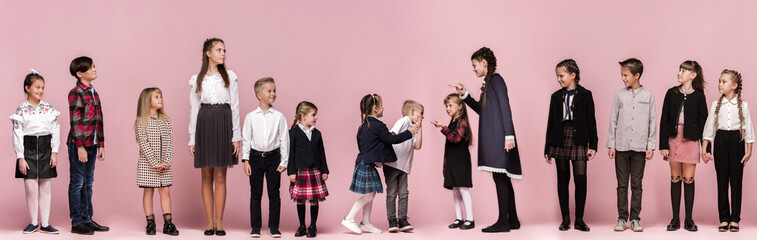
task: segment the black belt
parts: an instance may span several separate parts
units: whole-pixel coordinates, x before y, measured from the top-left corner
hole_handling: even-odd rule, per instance
[[[274,149],[274,150],[266,152],[261,152],[254,149],[251,149],[251,155],[254,156],[266,158],[267,157],[279,156],[280,154],[280,148],[279,148]]]
[[[230,105],[226,103],[222,104],[210,104],[204,103],[200,105],[202,106],[201,107],[217,108],[218,107],[229,107],[230,109]]]

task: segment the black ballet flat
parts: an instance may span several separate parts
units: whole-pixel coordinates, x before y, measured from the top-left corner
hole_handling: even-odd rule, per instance
[[[204,231],[204,235],[207,236],[211,236],[215,234],[215,229],[208,229]]]
[[[452,224],[448,225],[448,228],[451,229],[455,229],[460,227],[461,224],[462,226],[463,221],[459,219],[455,219]]]
[[[227,233],[223,230],[216,230],[215,233],[216,236],[225,236],[226,234]]]
[[[467,230],[475,228],[475,222],[473,221],[466,220],[466,221],[458,227],[462,230]]]
[[[667,227],[667,231],[675,231],[679,229],[680,227],[680,220],[677,218],[673,218],[670,222],[668,226]]]

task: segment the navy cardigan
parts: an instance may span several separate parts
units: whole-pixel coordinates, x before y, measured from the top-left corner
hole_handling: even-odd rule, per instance
[[[322,173],[328,174],[329,172],[326,159],[322,135],[320,131],[314,128],[310,139],[309,141],[304,131],[298,126],[294,126],[289,131],[290,146],[289,149],[289,160],[287,170],[288,175],[296,174],[299,169],[310,167],[316,167]]]
[[[412,138],[412,134],[407,130],[396,135],[391,134],[386,125],[375,117],[369,116],[361,126],[357,135],[357,140],[359,152],[357,156],[356,163],[361,161],[365,164],[371,164],[377,162],[393,162],[397,160],[392,144],[397,144]]]

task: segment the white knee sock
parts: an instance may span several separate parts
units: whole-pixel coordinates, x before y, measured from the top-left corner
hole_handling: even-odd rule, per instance
[[[370,198],[367,203],[363,206],[362,211],[363,209],[363,214],[362,223],[366,224],[370,224],[370,219],[372,210],[373,198]]]
[[[354,222],[355,217],[360,210],[369,202],[372,202],[373,198],[374,198],[376,193],[368,193],[370,194],[365,194],[356,200],[346,218],[344,219],[353,220]]]
[[[24,182],[25,186],[26,198],[27,206],[30,214],[31,220],[31,224],[38,224],[38,181],[35,179],[25,179]]]
[[[469,188],[460,188],[460,192],[462,197],[462,200],[465,206],[466,216],[466,220],[470,221],[474,221],[472,206],[472,199],[469,190]]]
[[[462,213],[462,199],[459,188],[458,187],[454,187],[452,191],[453,195],[453,199],[455,211],[456,220],[457,219],[463,220]]]
[[[39,179],[39,198],[40,220],[40,226],[43,227],[49,226],[49,218],[51,207],[51,179]]]

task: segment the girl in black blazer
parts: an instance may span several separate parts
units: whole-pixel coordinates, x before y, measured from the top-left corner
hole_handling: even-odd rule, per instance
[[[554,158],[557,169],[558,191],[561,212],[563,220],[559,227],[560,231],[567,231],[570,227],[568,192],[568,186],[570,179],[570,166],[572,162],[575,188],[575,221],[574,228],[581,231],[589,231],[590,229],[583,220],[583,216],[587,190],[586,163],[595,156],[598,142],[594,104],[591,91],[579,85],[580,72],[575,60],[567,59],[560,62],[556,67],[556,73],[558,82],[562,88],[551,95],[544,154],[545,159],[549,164]]]
[[[318,201],[325,201],[325,197],[329,195],[325,182],[328,177],[329,172],[326,159],[322,135],[319,130],[314,127],[317,120],[317,107],[313,104],[304,100],[297,105],[295,120],[289,131],[290,146],[289,161],[287,169],[291,183],[289,189],[292,200],[296,201],[299,223],[299,227],[295,234],[295,238],[307,235],[307,237],[315,237],[317,234],[316,224],[319,208]],[[311,222],[306,232],[305,223],[305,201],[310,201]]]
[[[702,67],[695,61],[685,61],[679,66],[678,81],[680,85],[670,88],[665,95],[661,116],[660,131],[660,151],[665,160],[669,162],[671,171],[671,197],[673,217],[667,228],[668,231],[674,231],[680,228],[679,214],[681,194],[681,179],[684,183],[686,218],[684,222],[684,228],[690,231],[697,231],[697,227],[692,218],[694,195],[694,178],[696,165],[700,159],[700,142],[705,123],[708,115],[706,99],[703,91],[705,82],[703,78]]]

